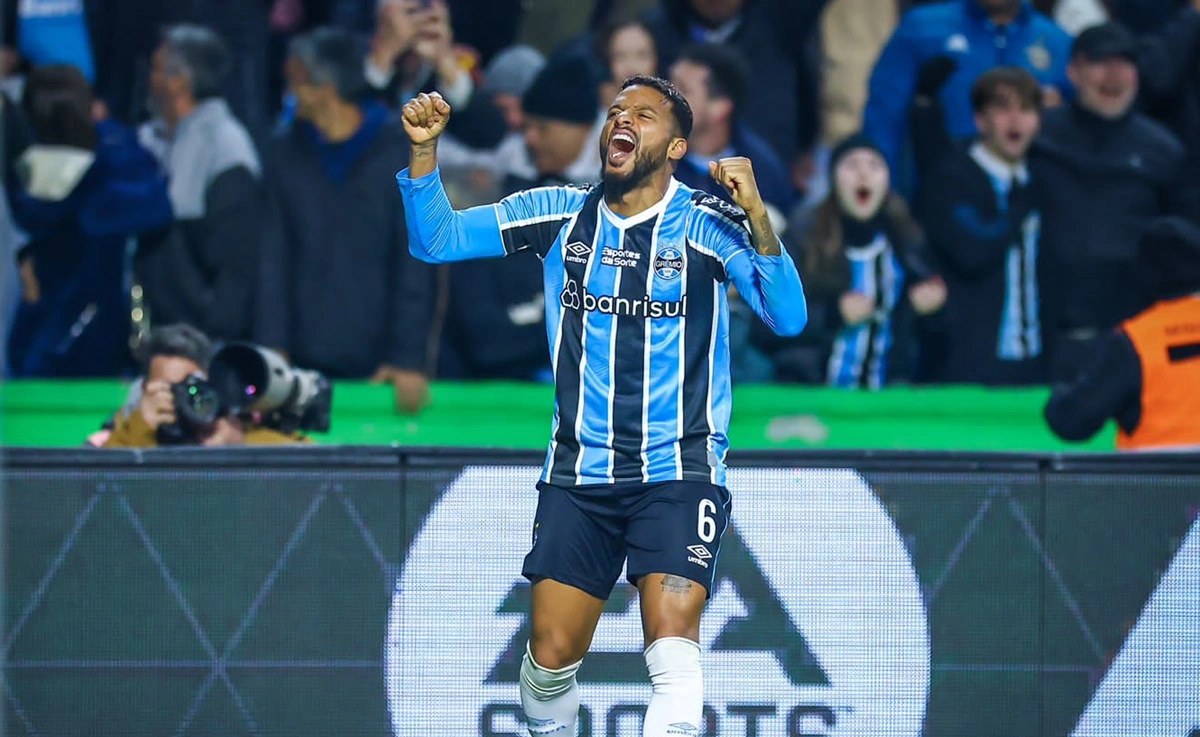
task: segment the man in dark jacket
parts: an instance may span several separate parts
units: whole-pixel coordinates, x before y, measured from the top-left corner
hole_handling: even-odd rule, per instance
[[[270,143],[268,159],[268,215],[263,237],[254,332],[258,342],[285,352],[296,365],[316,369],[331,377],[389,379],[395,388],[398,409],[416,412],[426,400],[430,322],[434,298],[432,273],[409,255],[403,208],[393,177],[407,162],[408,138],[382,105],[370,99],[362,71],[362,60],[352,36],[341,30],[319,29],[292,40],[285,73],[297,103],[297,121]]]
[[[1040,223],[1035,181],[1036,171],[1025,157],[1039,126],[1042,92],[1036,77],[1017,67],[1001,67],[984,73],[972,87],[971,100],[980,137],[966,150],[952,148],[923,181],[920,216],[947,285],[948,297],[944,318],[945,338],[944,360],[931,378],[936,381],[990,384],[1023,384],[1044,382],[1038,274],[1038,246]]]
[[[155,118],[140,130],[141,142],[158,156],[170,180],[170,194],[176,223],[163,237],[138,249],[136,268],[151,322],[161,324],[187,322],[215,339],[243,339],[249,335],[256,248],[259,238],[261,203],[260,166],[257,152],[246,128],[234,117],[221,94],[232,64],[226,45],[210,30],[196,26],[177,26],[169,29],[154,56],[150,87]]]
[[[1033,151],[1045,166],[1042,190],[1046,195],[1042,232],[1047,281],[1054,286],[1046,291],[1047,337],[1054,377],[1068,379],[1075,376],[1095,339],[1150,304],[1147,296],[1128,284],[1136,259],[1136,244],[1144,226],[1155,217],[1188,208],[1188,190],[1179,186],[1183,153],[1181,144],[1168,130],[1132,108],[1138,91],[1137,44],[1129,32],[1114,23],[1087,28],[1075,41],[1068,72],[1079,96],[1073,103],[1047,113]]]
[[[790,164],[796,156],[810,151],[816,138],[817,114],[816,74],[808,54],[809,42],[825,4],[824,0],[664,0],[660,8],[650,12],[647,20],[655,39],[661,66],[669,66],[677,59],[684,46],[696,41],[727,44],[738,49],[754,72],[754,81],[747,99],[746,118],[755,121],[757,132],[769,142],[782,160]]]
[[[1146,113],[1168,127],[1182,142],[1186,151],[1186,162],[1183,167],[1185,187],[1192,189],[1200,188],[1200,0],[1190,0],[1162,30],[1143,39],[1138,64],[1141,83],[1140,98]],[[1200,212],[1185,213],[1194,220],[1200,221]]]
[[[725,45],[707,43],[686,47],[670,70],[670,79],[687,99],[693,110],[694,126],[688,141],[689,151],[675,172],[675,177],[685,184],[730,201],[729,193],[710,175],[709,162],[731,156],[743,156],[753,160],[758,187],[766,204],[776,211],[772,214],[783,222],[795,197],[787,171],[782,160],[741,115],[750,89],[751,74],[738,50]]]

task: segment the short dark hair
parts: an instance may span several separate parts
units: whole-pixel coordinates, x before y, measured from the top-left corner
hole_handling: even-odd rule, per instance
[[[225,82],[232,68],[232,58],[227,45],[214,31],[202,26],[186,24],[169,27],[163,34],[163,43],[166,49],[168,70],[170,74],[186,76],[190,81],[192,96],[199,101],[222,96]]]
[[[304,65],[315,84],[331,84],[343,100],[353,102],[358,100],[367,92],[368,86],[363,69],[364,55],[356,38],[346,30],[330,27],[321,27],[291,40],[288,49],[288,56],[296,58]]]
[[[971,105],[973,113],[981,113],[991,106],[1003,101],[1008,95],[1015,95],[1023,105],[1041,110],[1042,106],[1042,89],[1036,78],[1029,71],[1016,67],[997,67],[986,72],[976,79],[971,88]]]
[[[693,122],[693,114],[690,106],[685,97],[668,81],[661,78],[642,75],[636,75],[624,81],[621,90],[634,86],[645,86],[656,90],[668,100],[671,106],[671,110],[681,137],[688,138],[692,130]]]
[[[733,106],[735,115],[742,109],[748,92],[750,75],[749,67],[744,57],[737,49],[723,44],[713,43],[697,43],[685,47],[678,56],[678,61],[686,61],[706,68],[709,72],[708,89],[711,96],[730,100]]]
[[[135,355],[144,375],[148,374],[152,360],[156,357],[176,357],[192,360],[203,369],[207,371],[213,352],[212,341],[201,331],[187,323],[177,323],[153,328],[147,337],[136,349]]]
[[[69,65],[35,66],[29,73],[23,93],[22,105],[37,141],[42,144],[70,146],[94,151],[97,142],[93,112],[94,93],[82,72],[77,67]]]

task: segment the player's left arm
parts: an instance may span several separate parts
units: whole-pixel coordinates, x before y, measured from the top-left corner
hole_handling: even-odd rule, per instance
[[[716,245],[727,274],[743,299],[769,328],[780,335],[791,336],[801,333],[807,321],[807,307],[803,288],[797,268],[774,231],[764,202],[758,190],[750,160],[744,157],[731,157],[710,163],[710,173],[730,194],[734,202],[745,215],[740,219],[720,215],[713,220]]]

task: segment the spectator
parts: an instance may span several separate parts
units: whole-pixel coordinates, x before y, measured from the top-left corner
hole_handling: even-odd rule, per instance
[[[189,325],[179,324],[155,327],[138,349],[138,362],[141,368],[141,376],[130,403],[115,415],[106,430],[89,438],[89,443],[107,448],[141,448],[183,443],[213,447],[220,446],[281,444],[306,442],[305,438],[276,431],[233,416],[221,416],[208,428],[187,428],[181,427],[172,387],[194,376],[205,378],[213,348],[207,336]]]
[[[1050,429],[1067,441],[1083,441],[1095,435],[1110,417],[1118,424],[1117,448],[1121,450],[1200,449],[1200,347],[1200,229],[1185,219],[1165,216],[1148,226],[1138,245],[1140,265],[1156,301],[1153,305],[1098,341],[1086,370],[1074,381],[1057,385],[1044,410]]]
[[[644,21],[635,19],[610,25],[597,38],[597,53],[609,75],[600,88],[601,105],[606,108],[608,102],[614,99],[625,79],[638,75],[655,76],[659,70],[658,52],[652,32]]]
[[[270,3],[262,0],[156,0],[162,4],[164,19],[169,24],[187,23],[210,28],[226,43],[231,59],[231,73],[225,77],[222,91],[234,114],[247,128],[255,140],[261,140],[270,130],[268,87],[268,52]]]
[[[906,364],[912,341],[896,332],[903,322],[906,284],[908,301],[917,316],[934,315],[946,299],[946,287],[928,264],[923,236],[903,201],[891,191],[889,172],[881,151],[868,137],[857,133],[843,141],[832,151],[830,196],[815,210],[813,224],[802,240],[804,250],[794,257],[802,264],[810,316],[805,334],[795,339],[769,341],[761,330],[754,333],[756,345],[773,357],[776,380],[827,383],[837,387],[877,389],[912,369],[907,365],[889,369],[889,359],[894,356]]]
[[[671,68],[670,77],[672,82],[687,99],[693,111],[694,127],[688,142],[688,152],[677,168],[674,176],[685,184],[731,201],[729,193],[709,173],[709,163],[725,157],[744,156],[752,160],[759,190],[779,231],[786,225],[785,214],[790,209],[794,196],[786,169],[773,150],[740,116],[749,90],[749,71],[736,49],[719,44],[698,44],[684,48]]]
[[[334,378],[373,378],[393,383],[398,408],[414,413],[426,402],[430,322],[434,298],[432,272],[409,256],[403,208],[393,177],[407,163],[408,139],[384,106],[369,96],[356,43],[346,31],[324,28],[293,39],[285,68],[290,91],[297,101],[297,121],[270,143],[268,162],[268,217],[263,238],[255,323],[256,341],[287,353],[292,360]]]
[[[754,73],[754,83],[748,93],[745,118],[754,122],[757,132],[768,141],[782,160],[790,163],[799,156],[809,154],[815,142],[817,118],[816,74],[809,59],[808,49],[825,0],[663,0],[661,8],[653,11],[646,19],[654,34],[661,67],[670,67],[685,46],[695,41],[727,44],[738,49]]]
[[[482,64],[489,64],[497,54],[516,42],[522,20],[529,4],[523,0],[446,0],[452,22],[453,37],[477,52]],[[299,6],[297,22],[310,17],[309,28],[328,23],[356,34],[370,35],[375,29],[380,5],[397,0],[322,0],[315,2],[308,0],[273,0],[273,14],[279,14],[280,10],[297,13],[287,6]],[[328,12],[324,16],[319,12],[323,8]],[[423,0],[419,0],[420,4],[429,5]]]
[[[175,226],[161,237],[139,249],[135,263],[151,321],[161,323],[186,322],[219,339],[240,339],[248,336],[256,250],[259,239],[261,200],[260,162],[251,137],[220,96],[231,62],[223,41],[203,27],[183,25],[169,29],[154,56],[150,85],[153,118],[140,132],[143,143],[157,155],[169,179]]]
[[[1200,0],[1191,0],[1178,13],[1174,20],[1161,31],[1144,39],[1138,62],[1141,98],[1145,112],[1166,126],[1180,139],[1186,150],[1186,158],[1182,169],[1185,179],[1183,186],[1193,191],[1200,189]],[[1194,219],[1200,220],[1200,212],[1185,213]]]
[[[1038,268],[1039,211],[1027,155],[1040,122],[1041,90],[1035,77],[1021,68],[1003,67],[984,72],[973,86],[971,101],[980,135],[967,151],[954,151],[924,180],[921,218],[947,284],[946,343],[945,365],[933,376],[937,381],[991,384],[1039,384],[1047,380],[1042,350]]]
[[[498,261],[467,261],[449,266],[449,302],[440,367],[442,375],[459,378],[549,379],[550,358],[546,351],[542,268],[533,252],[522,252]],[[575,55],[552,59],[533,82],[522,100],[526,124],[524,138],[507,141],[501,152],[508,173],[502,194],[544,185],[594,182],[600,175],[598,140],[592,133],[598,107],[597,81],[589,79],[592,70],[587,60]]]
[[[30,73],[23,104],[37,142],[26,149],[16,164],[18,173],[9,190],[14,218],[31,239],[19,255],[23,292],[7,346],[11,373],[18,377],[54,377],[115,376],[128,366],[129,295],[126,289],[126,241],[142,232],[167,227],[172,217],[165,184],[151,155],[138,145],[134,132],[106,118],[81,70],[71,65],[38,66]]]
[[[802,191],[807,202],[818,203],[828,195],[825,185],[828,179],[828,157],[834,145],[860,129],[867,95],[867,85],[873,65],[899,20],[899,0],[839,0],[826,5],[820,19],[821,60],[820,67],[820,106],[819,139],[812,172],[799,172],[805,176],[795,184]]]
[[[588,183],[598,181],[601,165],[597,139],[592,134],[600,104],[598,93],[599,82],[594,78],[591,65],[580,57],[569,56],[553,60],[539,74],[521,100],[525,122],[521,146],[509,139],[499,153],[501,164],[509,178],[506,192],[551,183]]]
[[[378,5],[376,30],[371,41],[371,49],[364,67],[367,81],[386,104],[398,106],[400,100],[406,101],[420,92],[438,91],[455,109],[454,121],[446,130],[465,145],[474,148],[491,148],[501,143],[507,129],[500,111],[487,95],[478,92],[474,78],[468,69],[475,65],[477,57],[467,49],[455,46],[449,10],[444,0],[421,4],[416,0],[389,0]]]
[[[864,115],[864,131],[880,144],[903,194],[912,191],[917,175],[906,164],[906,147],[911,137],[907,117],[924,70],[928,76],[929,64],[949,63],[938,85],[947,131],[954,140],[967,140],[977,133],[970,105],[970,88],[981,73],[997,66],[1014,66],[1029,70],[1046,89],[1046,100],[1049,105],[1070,91],[1066,70],[1071,40],[1064,31],[1032,8],[1028,0],[952,0],[918,7],[906,13],[879,58],[870,79],[868,100]]]
[[[485,72],[481,88],[484,93],[492,95],[493,102],[500,109],[509,132],[505,143],[495,149],[476,149],[468,147],[450,134],[443,135],[439,154],[439,164],[448,193],[457,206],[466,207],[493,202],[503,196],[504,162],[523,152],[522,134],[525,122],[521,99],[545,64],[545,60],[539,52],[528,46],[515,46],[495,56]]]
[[[1045,164],[1042,192],[1046,195],[1042,234],[1047,279],[1055,286],[1047,294],[1047,346],[1052,348],[1051,369],[1056,380],[1073,379],[1092,350],[1092,342],[1150,304],[1147,296],[1130,287],[1128,278],[1136,262],[1136,246],[1142,228],[1155,217],[1187,209],[1186,194],[1179,186],[1183,152],[1178,140],[1164,128],[1133,109],[1139,81],[1135,60],[1138,46],[1129,31],[1111,23],[1086,29],[1074,42],[1069,73],[1079,95],[1075,102],[1047,113],[1033,151]]]
[[[524,126],[524,119],[522,107],[522,98],[547,62],[541,53],[529,46],[514,46],[502,51],[493,58],[484,73],[483,92],[492,95],[493,102],[500,110],[504,118],[509,133],[520,132]]]

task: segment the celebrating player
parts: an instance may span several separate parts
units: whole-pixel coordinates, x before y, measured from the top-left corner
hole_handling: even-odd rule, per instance
[[[532,584],[532,631],[520,672],[521,698],[530,735],[573,737],[580,702],[575,676],[589,647],[603,606],[627,561],[627,579],[638,588],[652,695],[644,720],[644,737],[698,737],[703,706],[699,637],[700,615],[711,592],[720,541],[731,511],[724,466],[731,401],[727,284],[779,335],[795,335],[803,329],[808,315],[798,271],[773,231],[748,158],[727,158],[710,164],[711,175],[727,189],[737,207],[681,184],[671,175],[686,152],[693,116],[686,100],[665,80],[641,76],[628,79],[610,107],[601,136],[602,183],[594,187],[543,187],[516,193],[493,205],[453,211],[438,175],[436,145],[452,111],[440,95],[423,93],[403,107],[403,123],[412,143],[411,167],[396,175],[406,209],[411,252],[430,263],[494,257],[532,248],[544,263],[547,333],[557,388],[552,436],[540,482],[532,545],[522,571]]]

